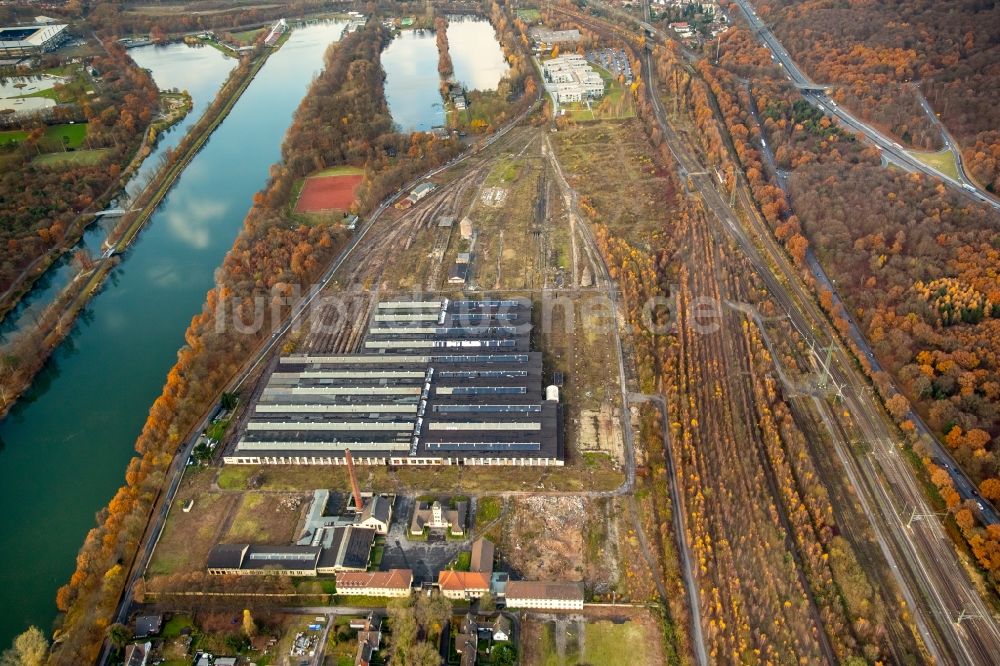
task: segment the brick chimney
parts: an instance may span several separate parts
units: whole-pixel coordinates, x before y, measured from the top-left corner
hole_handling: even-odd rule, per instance
[[[363,510],[364,506],[358,482],[356,476],[352,455],[349,449],[345,449],[345,459],[349,474],[356,508],[356,511],[360,513]]]

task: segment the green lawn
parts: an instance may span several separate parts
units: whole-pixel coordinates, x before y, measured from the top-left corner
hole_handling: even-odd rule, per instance
[[[456,557],[452,568],[457,571],[469,571],[471,567],[471,552],[467,551],[460,551]]]
[[[628,94],[625,86],[612,76],[612,74],[598,65],[592,64],[593,69],[601,76],[605,83],[605,94],[602,98],[590,101],[590,108],[583,102],[561,105],[575,121],[582,122],[597,120],[609,120],[630,118],[635,116],[634,102]]]
[[[45,134],[46,138],[64,141],[67,148],[77,148],[82,145],[87,133],[87,123],[77,123],[75,124],[67,124],[55,125],[48,127]]]
[[[27,132],[19,130],[11,130],[7,131],[0,131],[0,147],[21,143],[27,138],[28,134]]]
[[[220,442],[228,427],[229,423],[229,419],[224,419],[211,424],[205,431],[205,435],[209,438]]]
[[[52,140],[63,141],[68,148],[77,148],[82,145],[87,132],[87,123],[78,123],[76,124],[61,124],[48,127],[45,132],[45,137]],[[0,147],[22,142],[27,138],[29,132],[21,130],[10,130],[8,131],[0,131]]]
[[[246,489],[247,480],[255,470],[249,466],[224,465],[220,471],[216,481],[219,487],[226,490]]]
[[[615,624],[609,621],[589,622],[582,626],[578,623],[570,623],[566,628],[565,651],[560,656],[555,634],[558,630],[554,622],[546,622],[542,628],[539,645],[540,659],[541,666],[576,666],[584,664],[592,666],[609,666],[622,663],[622,646],[629,646],[629,664],[643,664],[650,663],[649,647],[642,626],[636,623],[630,622]],[[583,654],[579,654],[579,642],[577,632],[583,628]]]
[[[518,9],[516,12],[517,16],[528,23],[538,23],[541,19],[541,15],[539,9]]]
[[[370,556],[369,570],[376,571],[379,569],[384,554],[385,546],[384,542],[380,543],[376,542],[373,546]]]
[[[93,150],[78,150],[73,152],[59,153],[51,153],[38,156],[33,161],[37,164],[45,166],[51,166],[90,165],[99,164],[109,153],[111,149],[97,149]]]
[[[621,624],[614,624],[608,621],[587,624],[585,629],[584,652],[583,662],[595,665],[620,663],[622,646],[629,646],[630,652],[630,661],[637,664],[648,663],[646,650],[648,646],[642,627],[637,624],[629,622]]]
[[[251,44],[254,42],[258,35],[268,29],[265,28],[260,28],[258,29],[250,30],[234,33],[232,33],[233,38],[238,41],[247,44]]]
[[[363,175],[365,171],[361,168],[348,165],[341,165],[325,169],[316,173],[311,176],[357,175]]]
[[[958,172],[957,165],[954,158],[954,154],[947,148],[937,152],[907,151],[911,156],[952,178],[958,180]]]
[[[194,629],[194,623],[192,618],[186,615],[174,615],[164,626],[161,636],[165,639],[175,638],[180,635],[182,630],[186,628]]]
[[[499,517],[502,509],[502,502],[501,498],[493,496],[479,498],[477,505],[476,516],[476,528],[478,529],[491,522]]]

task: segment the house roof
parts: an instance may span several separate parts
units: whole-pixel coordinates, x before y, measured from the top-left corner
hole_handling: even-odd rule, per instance
[[[413,572],[409,569],[391,569],[387,571],[365,572],[341,572],[336,575],[336,583],[339,591],[364,588],[395,589],[407,589],[412,586],[413,578]]]
[[[144,616],[138,616],[135,621],[135,635],[138,637],[144,637],[157,634],[161,630],[163,615],[146,615]]]
[[[137,643],[128,645],[125,650],[125,657],[124,666],[139,666],[145,663],[148,651],[152,644],[148,643]]]
[[[381,495],[374,495],[364,508],[361,519],[362,523],[373,517],[380,522],[386,524],[388,523],[391,510],[391,502],[388,497]]]
[[[438,586],[444,590],[488,590],[490,586],[490,578],[488,574],[477,572],[467,572],[447,570],[439,572]]]
[[[495,548],[493,543],[487,539],[480,538],[473,542],[471,553],[470,571],[475,572],[483,572],[488,574],[492,573]]]
[[[363,569],[367,568],[376,530],[351,526],[335,528],[329,547],[324,549],[318,561],[318,566],[322,568],[340,568]]]
[[[207,562],[207,568],[212,569],[238,569],[242,563],[245,554],[250,544],[218,544],[212,548],[209,554]]]
[[[509,635],[513,624],[509,618],[502,614],[498,614],[496,618],[492,621],[491,627],[494,633],[501,631],[504,633]]]
[[[460,633],[456,635],[455,642],[455,647],[456,651],[464,655],[465,653],[470,652],[474,655],[476,653],[478,645],[478,636],[474,633]]]
[[[506,588],[506,599],[542,599],[565,600],[582,600],[584,596],[582,583],[576,582],[518,581],[508,581]]]
[[[463,619],[461,626],[461,633],[468,634],[475,634],[478,630],[479,626],[475,617],[472,613],[468,613]]]

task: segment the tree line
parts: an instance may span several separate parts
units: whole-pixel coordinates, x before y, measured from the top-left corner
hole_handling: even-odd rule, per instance
[[[1000,191],[1000,112],[995,93],[1000,85],[1000,74],[994,66],[1000,54],[995,28],[1000,22],[1000,5],[978,0],[958,0],[944,4],[930,0],[836,6],[821,0],[765,0],[757,3],[762,19],[775,25],[775,32],[789,51],[814,80],[838,85],[833,97],[899,138],[902,142],[923,149],[939,149],[944,145],[939,130],[921,106],[918,98],[921,93],[959,141],[966,164],[976,178],[995,192]]]
[[[113,611],[143,531],[176,450],[220,392],[279,321],[260,327],[217,327],[216,321],[234,315],[242,322],[252,322],[274,308],[283,315],[293,306],[286,297],[299,285],[311,285],[344,242],[346,232],[329,224],[296,225],[287,213],[295,180],[317,169],[340,164],[364,164],[366,173],[359,213],[367,212],[378,204],[380,192],[389,191],[415,173],[449,159],[458,149],[456,144],[419,133],[412,136],[392,133],[378,55],[390,35],[374,17],[364,29],[349,34],[328,49],[323,72],[316,78],[296,113],[282,147],[282,161],[273,166],[267,186],[256,195],[241,231],[217,273],[216,286],[208,292],[202,312],[193,318],[174,367],[170,370],[161,396],[155,401],[136,444],[137,456],[130,460],[123,485],[97,519],[77,557],[77,569],[56,596],[61,615],[57,628],[58,645],[49,658],[51,665],[93,660],[100,648],[106,624]],[[165,593],[184,581],[163,581]]]
[[[995,231],[1000,218],[987,207],[974,204],[935,179],[883,168],[878,150],[805,110],[799,96],[745,29],[739,28],[725,35],[719,67],[701,65],[721,109],[727,136],[733,142],[761,211],[817,293],[838,331],[857,355],[887,407],[922,459],[933,481],[937,469],[910,416],[911,405],[929,425],[989,500],[1000,487],[1000,453],[995,438],[1000,429],[1000,325],[995,260],[1000,259],[1000,237]],[[974,522],[959,529],[994,586],[1000,585],[999,534]],[[836,302],[830,290],[816,283],[806,261],[813,249],[846,303]],[[786,192],[771,176],[755,141],[765,137],[779,168],[790,170]],[[974,515],[953,489],[941,493],[953,524]],[[850,317],[857,321],[884,370],[876,370],[850,336]],[[739,79],[753,72],[753,86],[748,90]],[[764,110],[755,120],[752,108]],[[702,132],[703,144],[713,136]]]

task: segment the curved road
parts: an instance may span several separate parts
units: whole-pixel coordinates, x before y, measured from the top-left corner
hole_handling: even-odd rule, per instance
[[[804,74],[762,19],[758,17],[752,5],[746,0],[735,0],[753,31],[771,52],[774,59],[786,72],[789,78],[801,91],[804,98],[825,112],[836,117],[840,122],[856,132],[864,134],[873,143],[892,161],[910,170],[940,179],[960,189],[968,199],[991,206],[995,211],[1000,211],[1000,202],[980,188],[965,175],[962,163],[959,158],[959,179],[955,179],[913,157],[897,142],[862,121],[834,101],[825,91],[826,86],[815,83]],[[955,152],[960,154],[950,136],[945,133],[946,145]],[[936,120],[936,115],[930,110],[930,116]]]

